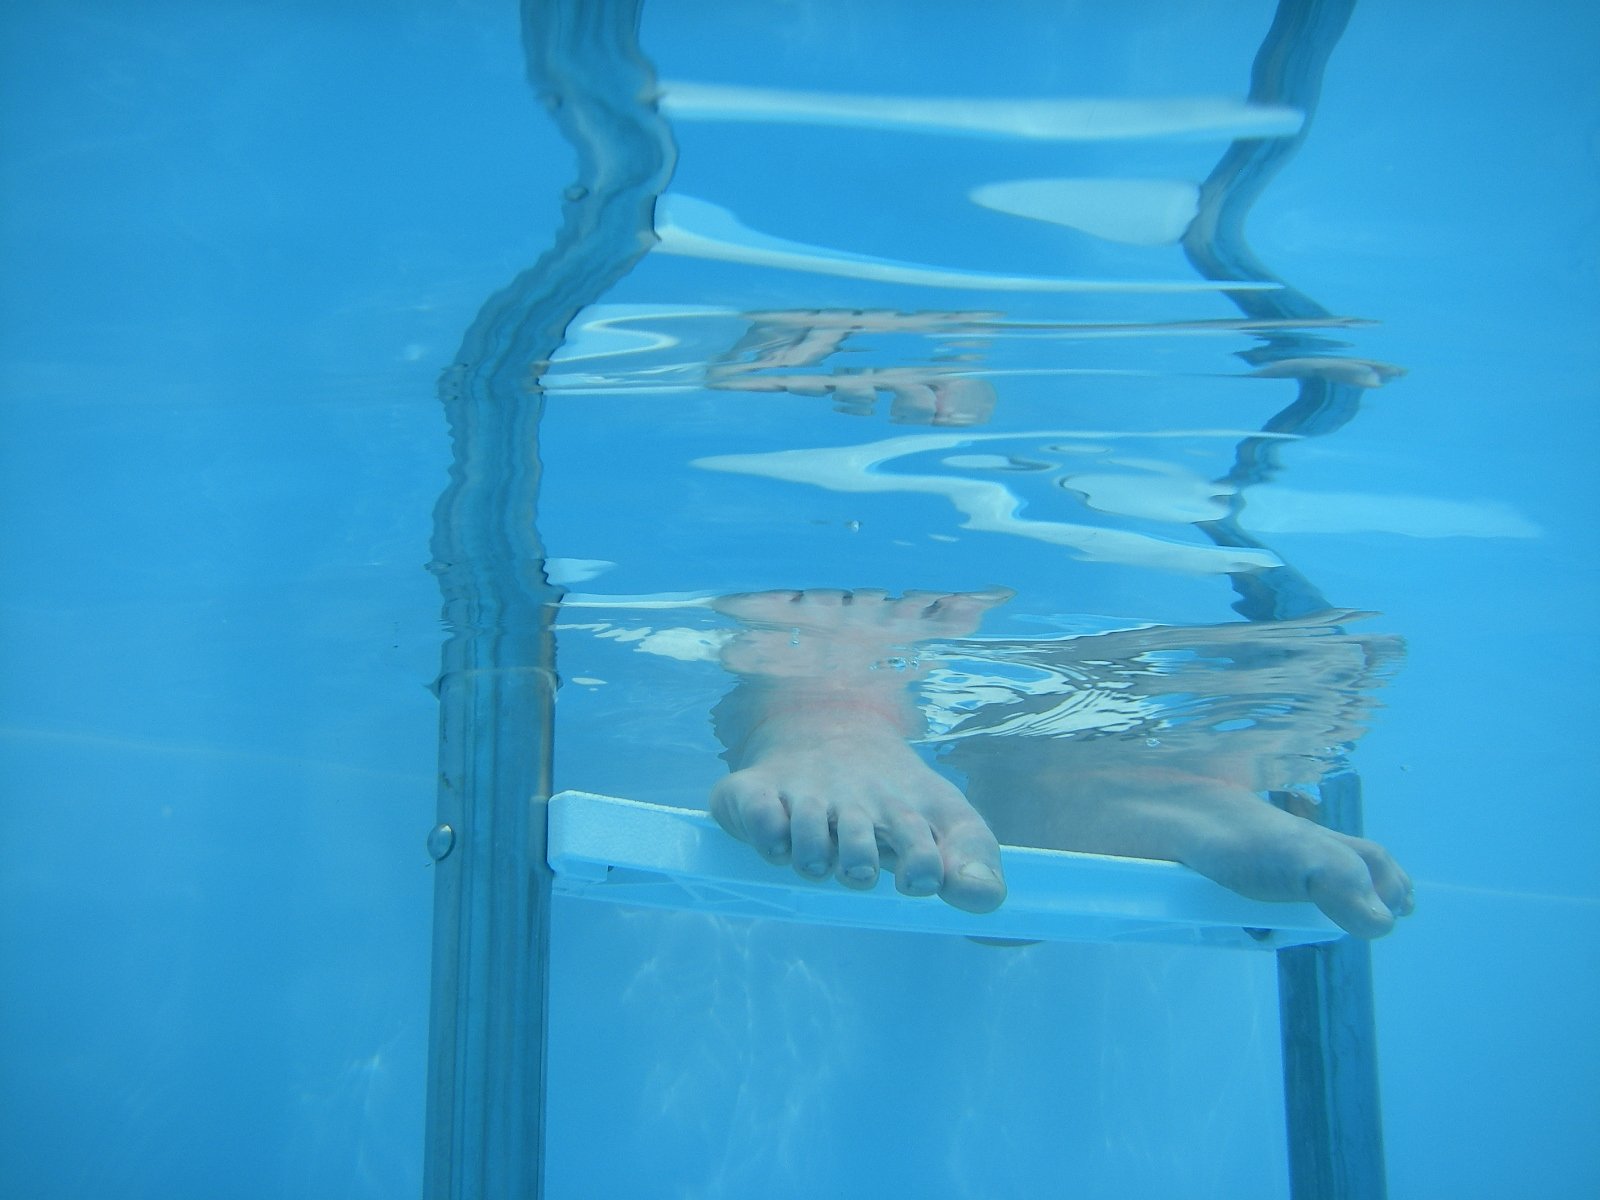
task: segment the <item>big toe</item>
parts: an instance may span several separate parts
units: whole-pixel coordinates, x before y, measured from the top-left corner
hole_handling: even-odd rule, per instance
[[[1383,846],[1365,839],[1352,837],[1345,840],[1366,863],[1375,890],[1389,910],[1397,917],[1409,916],[1415,909],[1413,884],[1409,876]]]
[[[1395,914],[1379,895],[1365,860],[1351,849],[1342,854],[1330,855],[1306,874],[1307,896],[1339,926],[1355,936],[1368,939],[1380,937],[1391,931],[1395,924]]]
[[[955,827],[940,831],[939,842],[944,865],[944,881],[938,895],[955,908],[974,913],[992,912],[1002,904],[1007,895],[998,843],[985,825],[980,820],[969,820]]]
[[[712,788],[710,808],[715,819],[731,835],[751,845],[770,862],[782,865],[790,860],[792,848],[789,815],[776,789],[750,773],[740,772],[725,777]]]
[[[952,872],[947,872],[944,884],[939,894],[945,902],[958,909],[979,914],[992,912],[1004,902],[1007,892],[1002,870],[999,864],[973,859]]]

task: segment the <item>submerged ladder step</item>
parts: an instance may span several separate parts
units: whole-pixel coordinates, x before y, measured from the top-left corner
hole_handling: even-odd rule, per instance
[[[1244,898],[1176,863],[1017,847],[1001,848],[1009,898],[997,912],[980,915],[959,911],[933,898],[909,898],[898,893],[886,875],[871,892],[852,891],[832,880],[813,882],[767,864],[717,826],[710,814],[578,791],[564,791],[549,802],[548,858],[559,894],[633,905],[865,928],[1032,941],[1154,942],[1272,950],[1338,939],[1343,932],[1310,903],[1269,903]]]

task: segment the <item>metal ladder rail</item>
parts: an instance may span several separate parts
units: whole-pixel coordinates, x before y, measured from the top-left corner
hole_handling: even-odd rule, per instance
[[[442,709],[437,822],[428,842],[436,873],[424,1194],[431,1200],[525,1200],[542,1195],[551,874],[545,848],[555,676],[552,619],[562,591],[547,580],[535,520],[539,479],[538,426],[544,403],[539,378],[575,315],[611,287],[650,247],[653,205],[672,172],[676,152],[666,123],[655,113],[653,70],[636,49],[641,0],[523,0],[523,41],[530,79],[578,153],[578,178],[566,193],[562,227],[552,248],[482,308],[439,387],[455,449],[449,483],[436,508],[432,568],[439,577],[449,629],[437,689]]]

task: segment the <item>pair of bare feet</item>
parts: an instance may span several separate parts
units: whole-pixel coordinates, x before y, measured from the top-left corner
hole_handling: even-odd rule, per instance
[[[723,651],[724,665],[742,681],[718,714],[732,772],[713,789],[710,809],[723,827],[775,865],[787,864],[804,877],[867,890],[889,869],[903,894],[938,897],[960,909],[983,914],[1000,906],[1006,893],[997,839],[979,806],[1026,830],[1028,845],[1181,862],[1245,896],[1274,901],[1311,900],[1345,930],[1362,937],[1380,937],[1412,909],[1411,882],[1382,846],[1332,831],[1266,802],[1233,763],[1197,767],[1192,756],[1175,766],[1121,761],[1098,748],[1084,755],[1072,739],[989,739],[991,753],[964,762],[972,799],[926,764],[910,744],[922,725],[908,686],[927,672],[917,647],[926,641],[969,635],[986,611],[1010,595],[1001,589],[978,593],[772,592],[726,597],[717,606],[744,626]]]

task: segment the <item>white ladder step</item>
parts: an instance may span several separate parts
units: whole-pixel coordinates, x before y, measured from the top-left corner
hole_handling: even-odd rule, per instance
[[[1001,849],[1009,896],[998,912],[980,915],[963,912],[935,899],[899,895],[887,875],[869,892],[852,891],[832,880],[810,883],[787,869],[773,868],[719,828],[709,814],[577,791],[554,795],[549,803],[548,858],[559,894],[634,905],[846,926],[1031,941],[1153,942],[1269,949],[1338,939],[1343,932],[1310,903],[1271,903],[1246,899],[1176,863],[1014,847]]]

